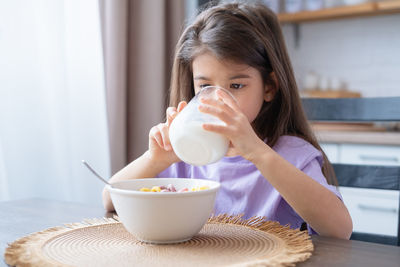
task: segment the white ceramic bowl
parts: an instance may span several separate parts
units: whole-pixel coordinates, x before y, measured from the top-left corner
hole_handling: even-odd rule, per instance
[[[112,187],[107,186],[116,211],[125,228],[139,240],[150,243],[173,243],[182,242],[190,239],[200,231],[212,213],[217,192],[220,186],[218,182],[201,179],[171,178],[143,178],[113,183]],[[166,186],[169,184],[173,184],[177,190],[186,187],[190,189],[199,186],[209,186],[210,189],[197,191],[181,192],[144,192],[138,191],[144,187],[151,188],[154,186]]]

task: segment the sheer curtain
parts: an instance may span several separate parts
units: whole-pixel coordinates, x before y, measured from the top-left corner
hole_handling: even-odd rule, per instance
[[[0,141],[0,201],[7,200],[9,199],[8,188],[8,186],[6,178],[5,169],[2,152],[2,146]],[[1,142],[1,138],[0,140]]]
[[[38,0],[32,1],[16,0],[12,1],[0,0],[0,162],[0,200],[11,200],[35,197],[88,203],[100,206],[102,185],[81,164],[82,159],[87,160],[98,172],[106,177],[110,175],[110,165],[102,51],[98,0]]]

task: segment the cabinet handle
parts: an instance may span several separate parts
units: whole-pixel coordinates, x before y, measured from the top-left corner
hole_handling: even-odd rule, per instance
[[[373,211],[382,212],[397,213],[397,209],[395,208],[389,208],[383,207],[371,206],[362,204],[358,204],[358,208],[362,210],[366,210]]]
[[[400,160],[396,157],[381,156],[365,155],[359,155],[359,158],[363,161],[380,161],[393,162],[398,163],[399,161]]]

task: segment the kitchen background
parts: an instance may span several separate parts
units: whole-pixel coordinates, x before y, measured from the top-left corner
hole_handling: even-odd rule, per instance
[[[323,79],[331,81],[331,88],[326,81],[323,89],[332,89],[332,81],[336,80],[347,84],[347,89],[353,91],[360,92],[362,96],[369,97],[392,96],[400,96],[400,54],[398,50],[400,46],[400,18],[399,14],[367,17],[349,18],[303,23],[298,26],[299,36],[297,48],[295,38],[295,25],[284,25],[283,30],[287,45],[298,81],[302,88],[306,87],[305,78],[309,72],[315,72]]]

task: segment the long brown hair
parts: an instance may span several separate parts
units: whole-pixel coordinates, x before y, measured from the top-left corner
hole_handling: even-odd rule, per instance
[[[192,23],[186,27],[179,40],[176,48],[171,80],[170,95],[170,106],[177,106],[178,102],[183,100],[188,101],[195,95],[192,73],[192,62],[196,56],[208,51],[220,59],[227,59],[246,64],[257,69],[261,73],[264,83],[275,87],[276,91],[274,99],[269,102],[264,102],[258,115],[252,124],[255,131],[262,140],[267,140],[267,144],[273,147],[281,135],[291,135],[300,137],[307,141],[322,152],[324,156],[322,171],[330,184],[337,184],[333,169],[312,132],[303,110],[292,68],[288,55],[279,23],[275,14],[263,4],[238,2],[221,4],[209,7],[200,13]],[[273,71],[275,78],[271,75]]]

